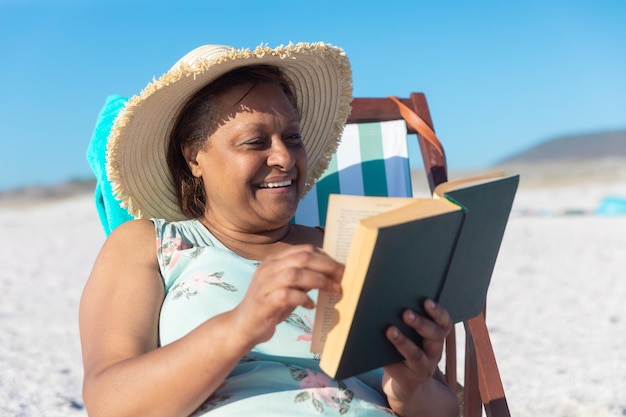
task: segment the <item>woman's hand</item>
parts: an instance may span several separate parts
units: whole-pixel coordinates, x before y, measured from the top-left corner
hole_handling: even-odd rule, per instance
[[[387,330],[387,336],[390,341],[404,357],[404,361],[384,367],[382,386],[392,410],[405,417],[423,415],[458,415],[458,405],[455,396],[447,386],[439,380],[434,378],[435,374],[438,370],[438,364],[441,358],[445,339],[453,327],[452,321],[446,310],[431,300],[427,300],[424,304],[425,311],[432,319],[423,317],[410,310],[405,311],[403,317],[404,322],[423,337],[422,349],[400,332],[398,328],[393,326]]]
[[[312,245],[297,245],[275,254],[267,257],[258,267],[251,281],[243,301],[233,311],[239,319],[238,324],[243,331],[239,334],[248,338],[251,347],[259,343],[269,340],[274,333],[276,325],[285,320],[298,305],[307,308],[314,308],[314,302],[307,294],[310,290],[317,289],[337,294],[341,291],[340,282],[343,271],[343,265],[333,259],[321,250]]]

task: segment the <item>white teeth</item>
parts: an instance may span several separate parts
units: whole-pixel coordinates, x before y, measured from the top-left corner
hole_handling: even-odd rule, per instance
[[[275,188],[288,186],[292,184],[292,181],[290,180],[286,180],[288,181],[274,182],[270,183],[266,183],[260,184],[260,188]]]

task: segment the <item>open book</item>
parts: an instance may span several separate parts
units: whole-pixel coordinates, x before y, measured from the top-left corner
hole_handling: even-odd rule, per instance
[[[401,321],[402,312],[409,308],[424,316],[423,303],[427,298],[433,299],[447,309],[455,323],[475,317],[482,311],[491,277],[519,181],[519,176],[505,176],[499,173],[442,183],[435,190],[433,198],[398,198],[330,195],[324,244],[324,250],[346,265],[342,283],[342,297],[319,292],[311,351],[321,353],[320,367],[330,376],[341,379],[402,360],[401,356],[386,338],[385,331],[391,324],[399,327],[405,335],[420,344],[420,336]]]

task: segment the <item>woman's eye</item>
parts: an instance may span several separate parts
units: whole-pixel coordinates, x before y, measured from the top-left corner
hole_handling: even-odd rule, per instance
[[[245,142],[246,145],[255,146],[262,146],[267,142],[262,138],[254,138],[256,139],[252,139]]]
[[[298,134],[293,134],[286,137],[285,142],[291,144],[299,144],[302,142],[302,138],[301,134],[297,133]]]

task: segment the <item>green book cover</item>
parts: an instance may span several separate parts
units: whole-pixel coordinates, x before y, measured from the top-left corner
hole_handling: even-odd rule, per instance
[[[352,323],[335,377],[341,379],[404,359],[384,336],[385,330],[391,325],[398,326],[402,332],[420,345],[422,340],[417,333],[406,326],[402,320],[403,311],[410,308],[424,315],[422,305],[426,298],[435,299],[440,290],[449,260],[463,217],[463,211],[456,211],[446,214],[379,229],[378,237],[371,256],[370,266],[366,275]]]
[[[518,175],[446,192],[445,197],[464,208],[465,217],[441,292],[438,297],[438,302],[447,309],[455,323],[475,317],[482,311],[493,271],[506,227],[519,181]]]
[[[434,299],[447,309],[455,323],[477,316],[483,308],[492,274],[519,181],[519,176],[501,177],[486,176],[446,183],[435,190],[436,198],[426,201],[417,199],[403,207],[359,221],[346,265],[344,293],[335,306],[334,325],[329,332],[320,365],[330,376],[342,379],[404,359],[386,338],[384,331],[393,324],[417,344],[422,344],[419,335],[403,323],[401,318],[404,310],[411,309],[424,315],[423,303],[426,298]]]

